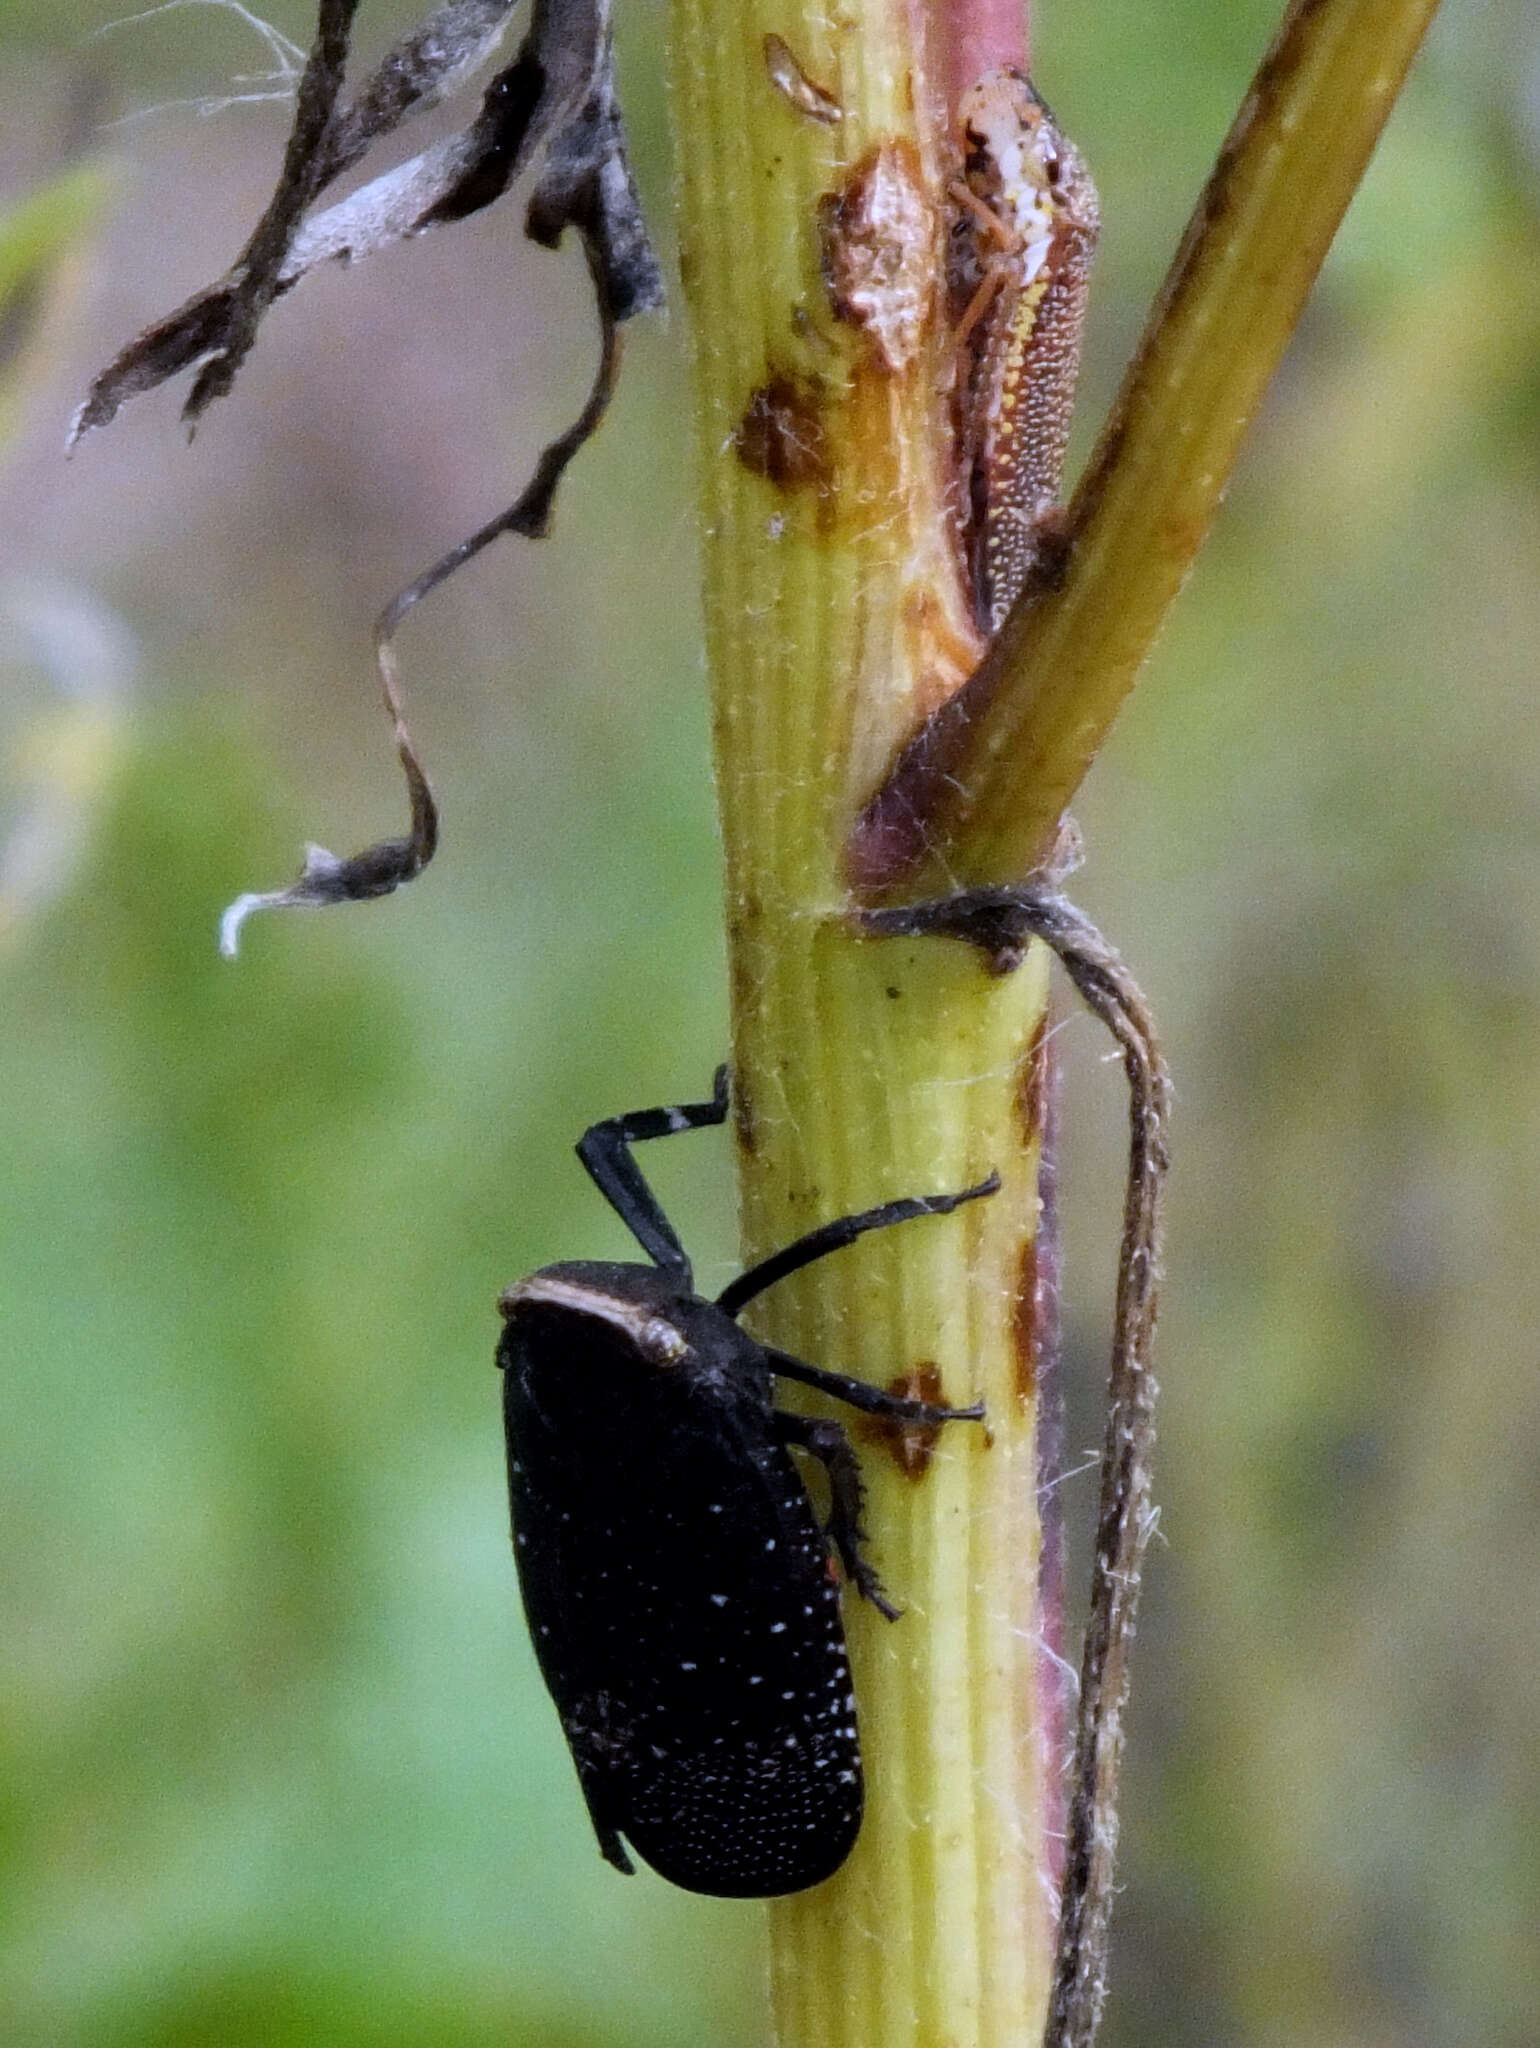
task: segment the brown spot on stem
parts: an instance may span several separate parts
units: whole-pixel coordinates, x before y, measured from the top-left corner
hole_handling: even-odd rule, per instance
[[[942,1425],[899,1421],[891,1417],[863,1416],[855,1427],[863,1439],[888,1451],[904,1476],[915,1483],[922,1479],[928,1469]],[[939,1367],[927,1359],[889,1381],[887,1391],[898,1398],[920,1400],[935,1405],[947,1405]]]
[[[1240,120],[1235,124],[1238,130],[1249,115],[1267,109],[1283,88],[1300,69],[1304,56],[1304,32],[1312,16],[1319,11],[1325,0],[1304,0],[1291,11],[1287,31],[1269,49],[1258,68]]]
[[[890,773],[859,818],[845,850],[846,875],[856,891],[876,893],[901,881],[905,873],[920,863],[933,842],[933,819],[952,780],[952,770],[967,740],[971,711],[966,685],[927,719],[916,735],[904,745]]]
[[[823,415],[826,394],[821,383],[786,372],[776,372],[752,393],[733,438],[736,452],[743,465],[784,491],[812,487],[824,492],[832,482],[832,465]]]
[[[737,935],[729,929],[729,974],[731,986],[733,1014],[739,1018],[752,1013],[758,987],[757,977],[737,940]]]
[[[1024,1146],[1031,1150],[1040,1143],[1045,1128],[1049,1081],[1047,1017],[1046,1010],[1039,1018],[1028,1046],[1018,1066],[1016,1099],[1020,1131]]]
[[[925,190],[919,156],[912,143],[903,140],[884,143],[871,150],[853,167],[839,188],[822,196],[817,209],[823,275],[833,314],[865,332],[878,365],[892,375],[907,369],[917,357],[938,296],[938,241],[936,212]]]
[[[731,1107],[738,1146],[745,1156],[754,1157],[758,1147],[758,1129],[752,1097],[747,1085],[735,1075],[731,1093]]]
[[[1035,1234],[1021,1248],[1012,1321],[1012,1339],[1017,1393],[1024,1403],[1032,1401],[1036,1394],[1040,1361],[1042,1353],[1043,1303],[1038,1267],[1037,1242]]]

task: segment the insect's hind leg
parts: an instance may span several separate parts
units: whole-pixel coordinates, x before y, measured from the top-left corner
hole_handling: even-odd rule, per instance
[[[694,1289],[690,1263],[675,1232],[631,1154],[630,1146],[637,1142],[723,1123],[729,1110],[728,1069],[724,1064],[716,1072],[711,1101],[634,1111],[591,1125],[577,1145],[578,1156],[597,1188],[650,1257],[662,1269],[677,1277],[685,1289]]]
[[[890,1621],[901,1612],[887,1600],[875,1571],[862,1554],[864,1489],[858,1460],[842,1426],[833,1420],[809,1417],[784,1410],[773,1410],[771,1415],[780,1441],[804,1448],[824,1465],[830,1481],[831,1509],[827,1532],[836,1549],[847,1579]],[[959,1409],[895,1395],[853,1377],[810,1366],[790,1355],[767,1347],[765,1356],[774,1374],[803,1383],[858,1409],[897,1422],[936,1428],[952,1420],[983,1420],[983,1404]]]
[[[847,1580],[890,1621],[898,1619],[901,1611],[886,1598],[876,1572],[863,1555],[862,1547],[866,1539],[863,1523],[864,1491],[858,1459],[842,1427],[836,1422],[775,1409],[771,1418],[780,1442],[804,1448],[823,1465],[829,1479],[831,1505],[826,1534],[835,1547]]]

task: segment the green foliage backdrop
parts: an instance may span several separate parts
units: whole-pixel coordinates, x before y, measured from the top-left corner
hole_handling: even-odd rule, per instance
[[[571,477],[551,542],[498,550],[415,620],[403,651],[420,735],[447,811],[440,863],[390,904],[252,925],[235,966],[214,951],[220,905],[289,875],[307,836],[344,849],[395,825],[400,799],[367,668],[367,622],[398,584],[511,493],[586,379],[590,341],[579,263],[525,250],[512,208],[297,295],[190,451],[161,396],[62,463],[66,416],[102,356],[229,260],[277,162],[284,109],[174,110],[261,61],[237,22],[190,7],[91,40],[104,8],[0,4],[0,197],[14,207],[85,157],[100,186],[32,250],[5,308],[0,881],[2,1399],[0,2038],[21,2048],[744,2044],[759,2040],[757,1916],[603,1868],[522,1632],[506,1540],[492,1357],[497,1288],[545,1258],[621,1251],[567,1148],[593,1116],[700,1087],[725,1026],[678,323],[635,336],[616,416]],[[1079,810],[1092,849],[1083,893],[1157,1002],[1181,1096],[1163,1358],[1162,1527],[1146,1600],[1110,2042],[1531,2044],[1540,2034],[1533,1941],[1540,1910],[1539,1580],[1540,776],[1540,32],[1523,0],[1450,0],[1253,440],[1212,545]],[[1098,170],[1106,217],[1084,409],[1095,420],[1272,17],[1268,0],[1040,0],[1039,78]],[[1092,1442],[1116,1206],[1119,1086],[1079,1017],[1067,1023],[1071,1444]],[[727,1161],[704,1137],[658,1171],[709,1277],[732,1261]],[[621,24],[642,176],[658,219],[669,194],[658,11],[642,5]],[[367,49],[412,13],[363,9]],[[289,0],[272,15],[303,40],[309,11]]]

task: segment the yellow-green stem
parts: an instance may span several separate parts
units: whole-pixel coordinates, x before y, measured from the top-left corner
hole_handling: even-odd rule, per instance
[[[864,1242],[766,1297],[758,1327],[780,1346],[871,1379],[989,1403],[988,1431],[953,1425],[922,1474],[876,1447],[868,1455],[877,1561],[909,1614],[889,1630],[868,1611],[850,1617],[870,1781],[868,1822],[848,1867],[816,1894],[772,1910],[774,2013],[783,2048],[1024,2048],[1040,2035],[1048,1972],[1043,1722],[1037,1687],[1033,1318],[1044,962],[994,981],[964,947],[857,938],[846,882],[920,898],[1027,874],[1094,755],[1206,530],[1243,434],[1437,0],[1295,0],[1212,180],[1114,418],[1072,507],[1067,578],[1014,613],[987,654],[977,644],[948,532],[947,333],[938,313],[945,107],[910,32],[923,15],[892,0],[851,0],[837,15],[765,1],[674,0],[682,255],[696,348],[698,440],[706,515],[705,588],[724,840],[745,1255],[754,1258],[835,1213],[1001,1171],[996,1200]],[[901,743],[976,668],[921,776],[865,836],[851,830]]]
[[[754,1327],[787,1350],[885,1385],[904,1378],[956,1402],[984,1398],[989,1426],[951,1424],[922,1472],[907,1472],[890,1444],[865,1442],[873,1558],[904,1615],[895,1625],[846,1599],[869,1785],[867,1819],[851,1861],[826,1887],[771,1908],[775,2026],[784,2048],[1025,2048],[1041,2034],[1052,1914],[1042,1874],[1044,1756],[1037,1705],[1033,1303],[1045,960],[998,980],[963,945],[859,939],[847,917],[840,848],[894,745],[977,657],[944,516],[947,453],[936,423],[944,333],[921,275],[914,357],[837,312],[819,253],[836,193],[853,242],[887,205],[917,209],[924,266],[939,263],[938,166],[904,11],[870,0],[801,25],[784,10],[676,0],[674,38],[683,268],[695,336],[707,619],[726,866],[744,1256],[754,1259],[825,1218],[900,1195],[963,1187],[998,1169],[998,1197],[871,1237],[775,1290],[753,1309]],[[781,34],[804,73],[839,104],[840,119],[820,120],[773,83],[762,40]]]

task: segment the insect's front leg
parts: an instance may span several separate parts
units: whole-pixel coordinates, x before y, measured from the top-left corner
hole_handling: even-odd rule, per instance
[[[966,180],[961,178],[950,180],[947,189],[949,198],[963,212],[970,215],[975,225],[1003,251],[1014,253],[1020,250],[1023,242],[1019,231],[1008,223],[997,208],[980,195]]]
[[[966,366],[968,340],[1003,292],[1015,283],[1017,266],[1023,246],[1021,233],[963,179],[953,179],[948,186],[948,196],[961,215],[967,217],[982,242],[975,249],[975,259],[983,266],[980,279],[954,329],[953,342]],[[992,244],[992,253],[985,255],[983,246]]]
[[[728,1071],[725,1064],[716,1071],[712,1100],[636,1111],[590,1125],[576,1148],[581,1162],[598,1189],[660,1269],[675,1276],[687,1292],[693,1285],[690,1263],[672,1227],[630,1152],[635,1143],[719,1124],[726,1120],[729,1103]]]

